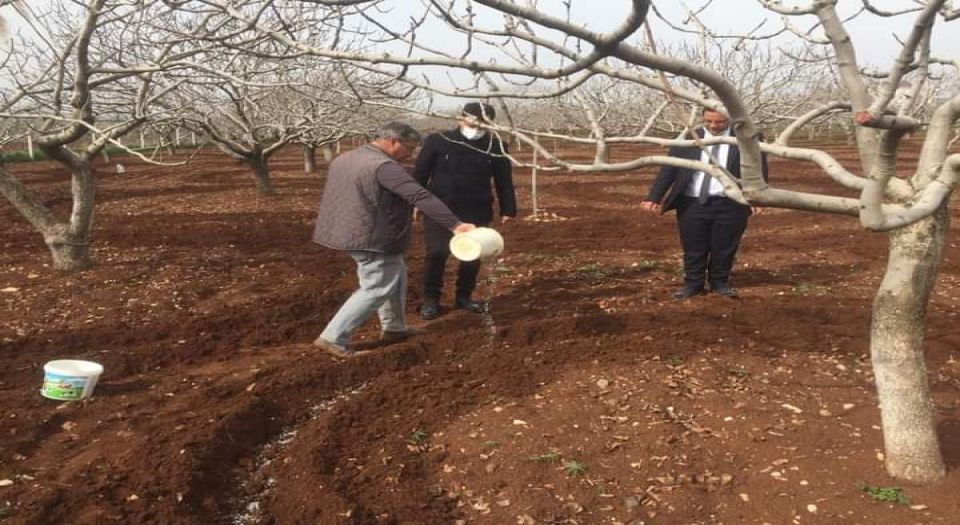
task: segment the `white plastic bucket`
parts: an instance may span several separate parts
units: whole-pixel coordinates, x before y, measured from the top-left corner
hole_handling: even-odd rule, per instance
[[[91,361],[69,360],[56,360],[48,362],[44,365],[44,377],[41,395],[50,399],[65,401],[79,400],[90,397],[97,382],[104,369],[100,364]]]
[[[487,227],[480,227],[470,231],[456,235],[451,239],[449,244],[450,252],[458,259],[464,261],[473,261],[478,259],[497,256],[503,251],[504,243],[502,236],[495,230]]]

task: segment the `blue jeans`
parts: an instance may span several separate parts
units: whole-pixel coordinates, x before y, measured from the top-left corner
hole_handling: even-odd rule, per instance
[[[347,251],[356,262],[359,287],[340,308],[322,332],[320,338],[347,348],[353,332],[363,324],[373,312],[377,312],[382,331],[401,332],[407,330],[405,318],[405,300],[407,288],[407,272],[403,253],[389,254],[367,251]]]

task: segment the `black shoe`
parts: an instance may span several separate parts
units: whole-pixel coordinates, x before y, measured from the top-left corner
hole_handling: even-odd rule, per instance
[[[705,293],[703,286],[687,285],[682,288],[678,290],[673,293],[673,297],[676,299],[685,299],[699,295],[701,295]]]
[[[381,334],[381,341],[388,342],[396,342],[403,341],[411,337],[422,335],[427,333],[427,331],[423,329],[414,327],[409,327],[403,331],[383,331]]]
[[[474,313],[484,313],[486,310],[486,304],[474,301],[468,298],[459,297],[455,299],[454,306],[457,309],[462,309]]]
[[[421,306],[419,313],[421,318],[425,320],[431,320],[440,316],[440,309],[438,300],[426,299]]]
[[[711,291],[721,296],[733,298],[738,297],[736,290],[731,287],[728,283],[718,283],[714,285],[711,285]]]

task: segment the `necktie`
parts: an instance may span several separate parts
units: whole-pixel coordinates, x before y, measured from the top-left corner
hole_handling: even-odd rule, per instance
[[[713,178],[709,173],[704,172],[700,188],[698,194],[698,201],[700,204],[704,204],[708,201],[709,195],[709,189]],[[709,146],[708,151],[711,158],[711,165],[715,159],[719,163],[718,155],[719,153],[720,144],[717,144]]]

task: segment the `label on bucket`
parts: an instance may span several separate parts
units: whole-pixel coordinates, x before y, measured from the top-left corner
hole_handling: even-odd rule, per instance
[[[41,394],[45,397],[58,400],[76,400],[82,398],[89,377],[66,376],[48,373],[45,375]]]

